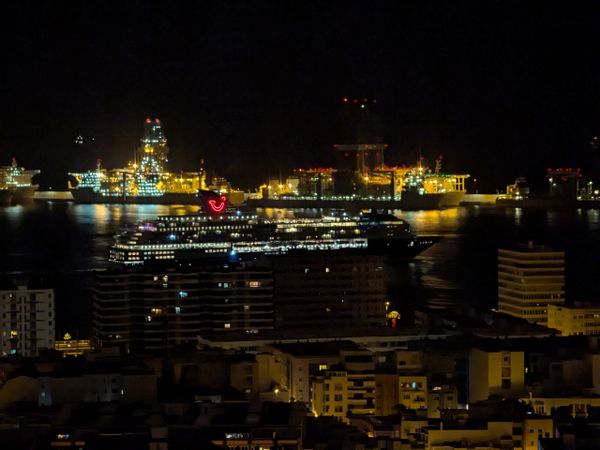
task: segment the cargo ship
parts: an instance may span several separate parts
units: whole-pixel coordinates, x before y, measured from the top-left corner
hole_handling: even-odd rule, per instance
[[[108,169],[103,168],[99,159],[95,170],[77,173],[69,173],[69,188],[76,203],[123,203],[146,204],[198,204],[197,192],[205,188],[206,174],[202,167],[196,172],[189,172],[171,173],[166,170],[166,165],[168,161],[169,147],[159,119],[146,118],[144,125],[144,136],[133,160],[129,162],[125,168]]]
[[[39,186],[32,183],[32,178],[41,172],[38,170],[27,170],[23,167],[18,166],[16,159],[12,158],[11,166],[0,166],[0,205],[7,205],[31,202],[38,187]]]

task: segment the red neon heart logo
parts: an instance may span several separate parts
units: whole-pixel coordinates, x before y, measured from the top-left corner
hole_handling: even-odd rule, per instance
[[[216,203],[219,201],[213,199],[209,200],[208,203],[213,212],[222,212],[225,206],[227,198],[223,195],[220,199],[220,203]]]

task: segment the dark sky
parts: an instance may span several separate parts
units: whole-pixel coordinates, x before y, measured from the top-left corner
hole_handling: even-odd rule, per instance
[[[388,163],[414,163],[420,150],[429,159],[443,153],[448,169],[472,173],[483,190],[502,188],[519,175],[541,180],[547,166],[600,166],[600,154],[594,155],[587,142],[600,130],[600,7],[597,2],[459,1],[430,2],[421,0],[380,2],[288,1],[153,2],[145,1],[3,2],[0,17],[2,60],[0,67],[0,159],[7,162],[13,154],[26,166],[43,170],[41,185],[65,186],[67,170],[91,168],[100,156],[107,166],[125,164],[142,134],[143,119],[149,115],[161,117],[171,148],[171,169],[194,169],[202,157],[210,168],[242,187],[289,168],[331,164],[331,145],[351,139],[341,100],[345,96],[376,98],[382,139],[389,144]],[[72,142],[78,133],[95,142],[78,147]]]

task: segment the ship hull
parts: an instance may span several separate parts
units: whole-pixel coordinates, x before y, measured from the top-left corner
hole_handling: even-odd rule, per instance
[[[7,189],[0,189],[0,206],[7,206],[11,205],[12,197],[12,192]]]
[[[287,255],[304,255],[309,253],[313,255],[324,254],[351,255],[371,255],[384,257],[390,265],[402,264],[413,259],[439,241],[441,238],[437,236],[420,236],[408,239],[368,239],[368,244],[366,248],[356,249],[324,250],[291,250],[287,252],[267,254],[271,257],[279,257]],[[136,262],[135,265],[142,264],[146,266],[169,266],[174,263],[195,265],[209,263],[237,263],[254,261],[266,255],[265,253],[238,253],[234,256],[226,252],[216,254],[194,250],[177,250],[173,258],[168,260],[160,260],[150,256],[142,262]],[[111,249],[110,261],[116,262],[114,255],[115,250]]]
[[[34,195],[37,189],[37,185],[33,185],[31,186],[14,188],[4,189],[0,190],[0,205],[4,206],[8,206],[18,204],[25,204],[33,202]]]
[[[20,204],[25,203],[29,203],[33,201],[35,193],[38,187],[37,185],[31,185],[33,186],[20,187],[12,189],[12,203]]]
[[[150,196],[106,196],[99,193],[95,192],[90,188],[76,188],[71,190],[75,203],[90,204],[150,204],[171,205],[175,204],[196,205],[200,203],[198,198],[195,194],[179,193],[166,193],[160,197]]]
[[[401,200],[374,200],[364,199],[346,200],[310,199],[262,199],[250,200],[246,202],[247,206],[271,208],[333,208],[356,209],[390,209],[413,210],[433,210],[449,208],[459,206],[465,194],[464,192],[454,192],[435,194],[426,194],[422,195],[404,192]]]
[[[402,193],[401,205],[401,209],[414,210],[422,210],[441,209],[459,206],[460,203],[464,197],[465,193],[461,192],[431,193],[421,195],[416,192],[407,191]]]

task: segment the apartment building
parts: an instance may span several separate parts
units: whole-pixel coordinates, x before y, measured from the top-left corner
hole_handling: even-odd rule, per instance
[[[37,356],[40,350],[54,348],[55,340],[55,302],[53,289],[42,289],[30,288],[25,285],[17,285],[15,288],[0,290],[0,327],[1,331],[0,338],[0,350],[3,356],[16,354],[26,357],[32,357]]]

